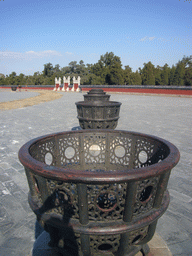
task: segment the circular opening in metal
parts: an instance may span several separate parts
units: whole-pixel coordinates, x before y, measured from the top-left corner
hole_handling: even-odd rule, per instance
[[[153,186],[147,186],[147,187],[143,189],[140,195],[139,201],[140,200],[141,202],[145,202],[149,200],[152,194],[153,188]]]
[[[100,194],[97,198],[97,206],[102,210],[109,211],[107,210],[111,211],[116,206],[117,200],[116,196],[112,193],[102,193],[104,194]]]
[[[66,148],[65,151],[65,156],[69,159],[73,158],[75,154],[75,149],[72,147],[70,146]]]
[[[138,235],[132,240],[132,244],[136,244],[140,242],[139,241],[142,239],[142,235],[140,235],[142,234]]]
[[[105,243],[100,245],[99,244],[98,249],[101,251],[108,251],[112,249],[112,245],[110,244]]]
[[[148,158],[148,156],[146,152],[144,151],[142,151],[140,152],[138,158],[139,156],[139,161],[142,163],[146,163]]]
[[[45,155],[45,162],[47,165],[51,165],[53,161],[53,155],[49,152],[48,151]]]
[[[89,153],[93,156],[98,156],[100,153],[101,149],[99,145],[94,144],[92,145],[91,145],[89,149]]]
[[[118,157],[124,157],[125,153],[125,148],[122,146],[116,146],[115,149],[115,155]]]

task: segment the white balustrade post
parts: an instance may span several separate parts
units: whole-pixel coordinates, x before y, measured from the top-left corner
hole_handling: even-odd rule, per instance
[[[74,75],[73,80],[73,86],[72,91],[76,91],[79,92],[80,88],[79,90],[80,80],[80,76],[78,76],[77,80]]]
[[[59,85],[59,82],[56,76],[55,79],[55,86],[53,90],[54,91],[56,91]]]
[[[61,82],[61,78],[59,76],[58,83],[59,81],[59,86],[57,87],[57,91],[60,91]]]
[[[63,78],[63,87],[62,91],[69,91],[70,80],[70,76],[68,76],[67,80],[65,76]]]

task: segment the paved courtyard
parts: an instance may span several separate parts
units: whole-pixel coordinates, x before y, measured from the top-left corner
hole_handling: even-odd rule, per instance
[[[7,90],[1,90],[0,95],[0,102],[6,102],[11,101],[24,99],[37,96],[38,95],[40,94],[38,92],[34,92],[32,91],[28,92],[21,90],[23,91],[18,91],[18,89],[15,93],[15,91],[11,91],[11,92]]]
[[[17,256],[26,256],[30,254],[35,240],[34,234],[35,226],[35,216],[29,207],[27,202],[28,186],[23,168],[18,159],[18,152],[21,146],[29,140],[42,135],[66,130],[70,130],[78,124],[75,102],[83,99],[83,93],[59,92],[64,96],[56,100],[29,107],[3,111],[0,110],[0,225],[0,256],[12,255]],[[119,94],[111,94],[111,100],[122,102],[120,113],[120,117],[117,129],[135,131],[155,135],[170,141],[178,147],[181,155],[180,162],[172,171],[168,186],[170,194],[171,200],[169,207],[165,214],[159,219],[157,227],[157,232],[165,241],[174,256],[192,256],[192,156],[192,98],[137,95]],[[6,100],[19,99],[18,93],[11,92],[6,92]],[[21,92],[28,97],[36,96],[31,92]],[[3,92],[0,91],[0,102],[4,101]]]

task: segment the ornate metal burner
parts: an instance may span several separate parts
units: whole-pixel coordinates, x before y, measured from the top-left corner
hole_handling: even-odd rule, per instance
[[[101,89],[92,89],[86,94],[88,95],[84,95],[84,101],[76,102],[77,111],[78,115],[79,123],[82,129],[115,129],[117,125],[118,122],[121,103],[113,101],[109,101],[110,95],[106,95],[106,93]]]
[[[140,249],[144,256],[150,251],[146,243],[153,237],[158,218],[165,212],[169,203],[169,195],[167,189],[167,184],[171,170],[179,160],[179,150],[169,142],[156,137],[132,132],[104,130],[82,130],[54,134],[35,139],[25,144],[19,151],[19,158],[25,169],[30,189],[29,198],[29,203],[41,224],[50,234],[52,246],[63,247],[63,252],[68,251],[69,255],[91,256],[105,255],[128,256],[135,255]]]
[[[11,86],[11,90],[14,91],[18,90],[17,89],[17,86]]]

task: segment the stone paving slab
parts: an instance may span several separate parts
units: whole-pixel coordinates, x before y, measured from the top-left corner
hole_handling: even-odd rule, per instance
[[[172,256],[172,254],[170,250],[167,246],[167,245],[163,239],[156,233],[155,233],[151,241],[148,242],[149,248],[150,246],[150,251],[153,256]],[[138,256],[142,256],[142,254],[140,251],[139,253],[135,255]]]
[[[6,89],[6,91],[0,90],[0,102],[5,102],[17,100],[33,97],[37,96],[38,95],[40,94],[38,92],[26,91],[12,91],[8,92]]]
[[[35,217],[33,213],[30,209],[27,202],[28,186],[24,170],[18,159],[18,152],[21,146],[31,139],[47,134],[69,130],[79,125],[78,123],[75,102],[83,100],[83,93],[73,93],[59,92],[63,94],[62,98],[52,101],[29,107],[4,111],[0,111],[0,220],[0,255],[26,256],[31,252],[35,239]],[[168,209],[164,215],[159,219],[156,230],[168,246],[173,256],[188,256],[192,255],[192,169],[192,160],[191,156],[192,146],[192,99],[181,97],[167,97],[135,95],[119,94],[111,94],[111,100],[122,102],[120,113],[120,117],[117,129],[122,130],[130,130],[158,136],[170,141],[177,146],[181,154],[180,162],[172,171],[168,186],[170,190],[171,201]]]

